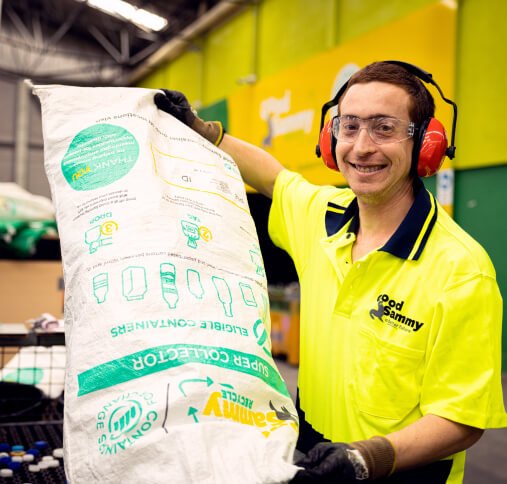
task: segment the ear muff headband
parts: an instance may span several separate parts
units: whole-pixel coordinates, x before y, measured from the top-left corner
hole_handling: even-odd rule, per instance
[[[414,138],[413,165],[417,167],[418,176],[430,176],[436,173],[440,167],[445,156],[454,159],[456,148],[454,143],[457,119],[457,105],[451,100],[445,97],[441,89],[433,79],[432,74],[412,64],[395,60],[383,61],[400,66],[424,82],[434,85],[442,99],[453,107],[453,117],[450,146],[447,145],[447,139],[443,125],[436,118],[429,118],[423,122],[422,126],[418,127],[418,134]],[[338,170],[335,154],[336,141],[331,130],[331,120],[325,121],[325,117],[328,110],[337,105],[348,86],[348,81],[341,86],[334,98],[323,105],[321,112],[319,143],[316,147],[316,155],[323,158],[324,163],[331,169]]]

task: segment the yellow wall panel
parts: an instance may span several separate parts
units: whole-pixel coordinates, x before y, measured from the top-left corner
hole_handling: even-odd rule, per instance
[[[328,34],[332,18],[330,17],[333,7],[334,0],[265,0],[260,4],[259,21],[259,60],[258,69],[260,79],[268,76],[300,62],[317,53],[331,46],[329,43]]]
[[[457,96],[459,111],[457,138],[457,156],[455,166],[459,168],[473,168],[507,163],[507,143],[505,142],[507,130],[506,106],[507,66],[506,62],[507,30],[505,23],[507,16],[507,2],[502,0],[469,0],[460,2],[458,41],[457,84]]]
[[[410,13],[423,7],[436,2],[436,0],[386,0],[382,1],[376,0],[338,0],[337,19],[338,28],[337,30],[339,43],[344,42],[364,34],[383,25],[398,19]],[[427,26],[427,31],[424,37],[433,35],[434,30],[431,26]],[[446,0],[440,3],[457,3],[457,0]]]
[[[196,47],[188,51],[171,63],[168,69],[168,83],[163,87],[184,92],[192,105],[198,107],[202,104],[202,76],[203,54],[197,45]]]
[[[138,87],[153,89],[157,89],[167,84],[166,77],[166,72],[163,66],[161,66],[150,74],[141,80],[141,81],[138,85]]]
[[[203,100],[204,105],[208,105],[226,97],[229,93],[238,88],[238,81],[253,73],[255,49],[254,35],[255,27],[255,8],[252,7],[238,15],[225,25],[211,32],[204,42]]]

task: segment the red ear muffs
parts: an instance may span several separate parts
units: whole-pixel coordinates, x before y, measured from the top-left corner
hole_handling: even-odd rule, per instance
[[[424,132],[420,134],[422,140],[417,159],[417,172],[420,177],[428,177],[434,175],[440,168],[447,153],[448,145],[447,137],[445,129],[441,122],[435,118],[431,118]]]
[[[334,170],[339,171],[335,157],[335,153],[336,141],[332,133],[331,127],[332,125],[332,120],[328,120],[325,124],[321,131],[319,140],[320,154],[324,162],[327,167]]]

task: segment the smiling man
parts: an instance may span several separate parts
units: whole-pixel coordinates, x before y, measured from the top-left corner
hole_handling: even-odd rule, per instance
[[[331,121],[331,145],[336,167],[342,172],[350,188],[311,185],[300,175],[286,169],[266,151],[222,133],[220,125],[196,118],[183,95],[170,91],[155,95],[156,106],[174,115],[231,155],[237,164],[246,183],[273,199],[268,227],[273,241],[289,253],[295,264],[301,284],[301,347],[297,405],[300,418],[299,450],[306,454],[294,483],[317,482],[329,483],[371,481],[414,484],[462,483],[466,449],[480,438],[484,429],[507,426],[507,417],[503,405],[500,366],[502,304],[493,266],[485,251],[443,211],[418,176],[422,132],[434,116],[434,99],[413,71],[391,61],[370,64],[352,76],[338,100],[338,115]]]

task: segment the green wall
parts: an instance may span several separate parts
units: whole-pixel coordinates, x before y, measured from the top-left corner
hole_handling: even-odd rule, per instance
[[[503,361],[503,367],[507,372],[507,324],[506,319],[507,309],[506,305],[507,301],[507,231],[505,214],[507,210],[507,196],[505,186],[507,182],[507,165],[472,170],[457,171],[455,175],[456,180],[455,199],[455,220],[485,248],[492,260],[497,273],[497,278],[504,301]]]

